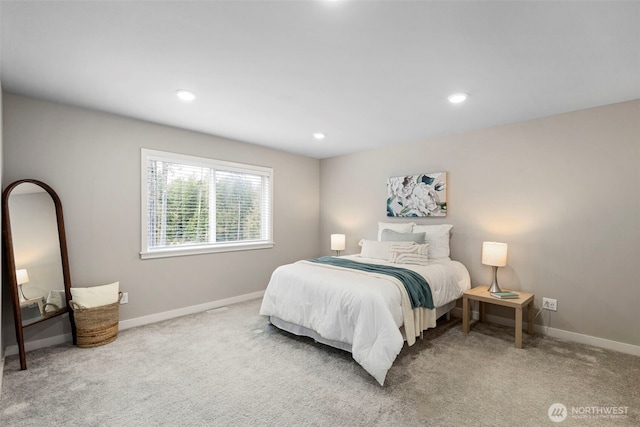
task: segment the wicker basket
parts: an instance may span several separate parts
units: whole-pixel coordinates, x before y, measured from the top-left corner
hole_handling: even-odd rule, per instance
[[[89,308],[82,307],[73,301],[68,302],[73,310],[76,328],[77,342],[77,346],[83,348],[87,348],[99,346],[110,343],[116,339],[118,333],[119,311],[120,300],[123,294],[120,291],[118,302],[97,307]]]

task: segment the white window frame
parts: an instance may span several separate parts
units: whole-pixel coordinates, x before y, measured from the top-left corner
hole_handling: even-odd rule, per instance
[[[192,255],[221,252],[267,249],[274,247],[273,236],[273,169],[269,167],[250,165],[187,155],[141,148],[141,250],[140,255],[141,259],[150,259],[168,257]],[[164,248],[149,248],[147,237],[149,216],[148,211],[148,160],[157,160],[227,171],[261,175],[267,177],[269,185],[269,195],[268,206],[263,205],[263,209],[268,208],[269,213],[267,238],[243,242],[214,242]],[[215,198],[215,189],[212,194]]]

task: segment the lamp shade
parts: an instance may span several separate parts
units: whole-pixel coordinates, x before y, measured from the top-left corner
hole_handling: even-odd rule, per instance
[[[507,251],[508,245],[504,243],[492,242],[483,242],[482,259],[482,264],[499,267],[503,267],[507,265]]]
[[[346,246],[345,239],[346,241],[346,236],[343,234],[332,234],[331,237],[331,250],[340,251],[344,250]]]
[[[17,283],[18,285],[22,284],[30,282],[29,281],[29,279],[28,274],[26,269],[18,269],[20,270],[16,270],[16,275]]]

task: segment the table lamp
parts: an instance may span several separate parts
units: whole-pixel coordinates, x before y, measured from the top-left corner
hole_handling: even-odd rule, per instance
[[[26,269],[18,269],[20,270],[16,270],[16,275],[17,283],[19,286],[19,297],[20,301],[26,301],[26,297],[25,297],[23,292],[22,285],[29,282],[29,279],[28,274]]]
[[[331,250],[337,251],[336,252],[336,256],[340,256],[340,252],[345,249],[346,245],[346,236],[343,234],[332,234],[331,237]]]
[[[482,259],[482,264],[488,265],[493,267],[493,281],[488,291],[491,292],[502,292],[498,284],[497,277],[497,268],[507,266],[507,251],[508,245],[504,243],[492,242],[483,242]]]

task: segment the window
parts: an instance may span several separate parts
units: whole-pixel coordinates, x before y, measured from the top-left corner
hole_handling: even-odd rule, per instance
[[[273,247],[272,236],[272,169],[268,168],[151,150],[142,149],[142,245],[141,258],[151,258],[228,251],[268,248]]]

